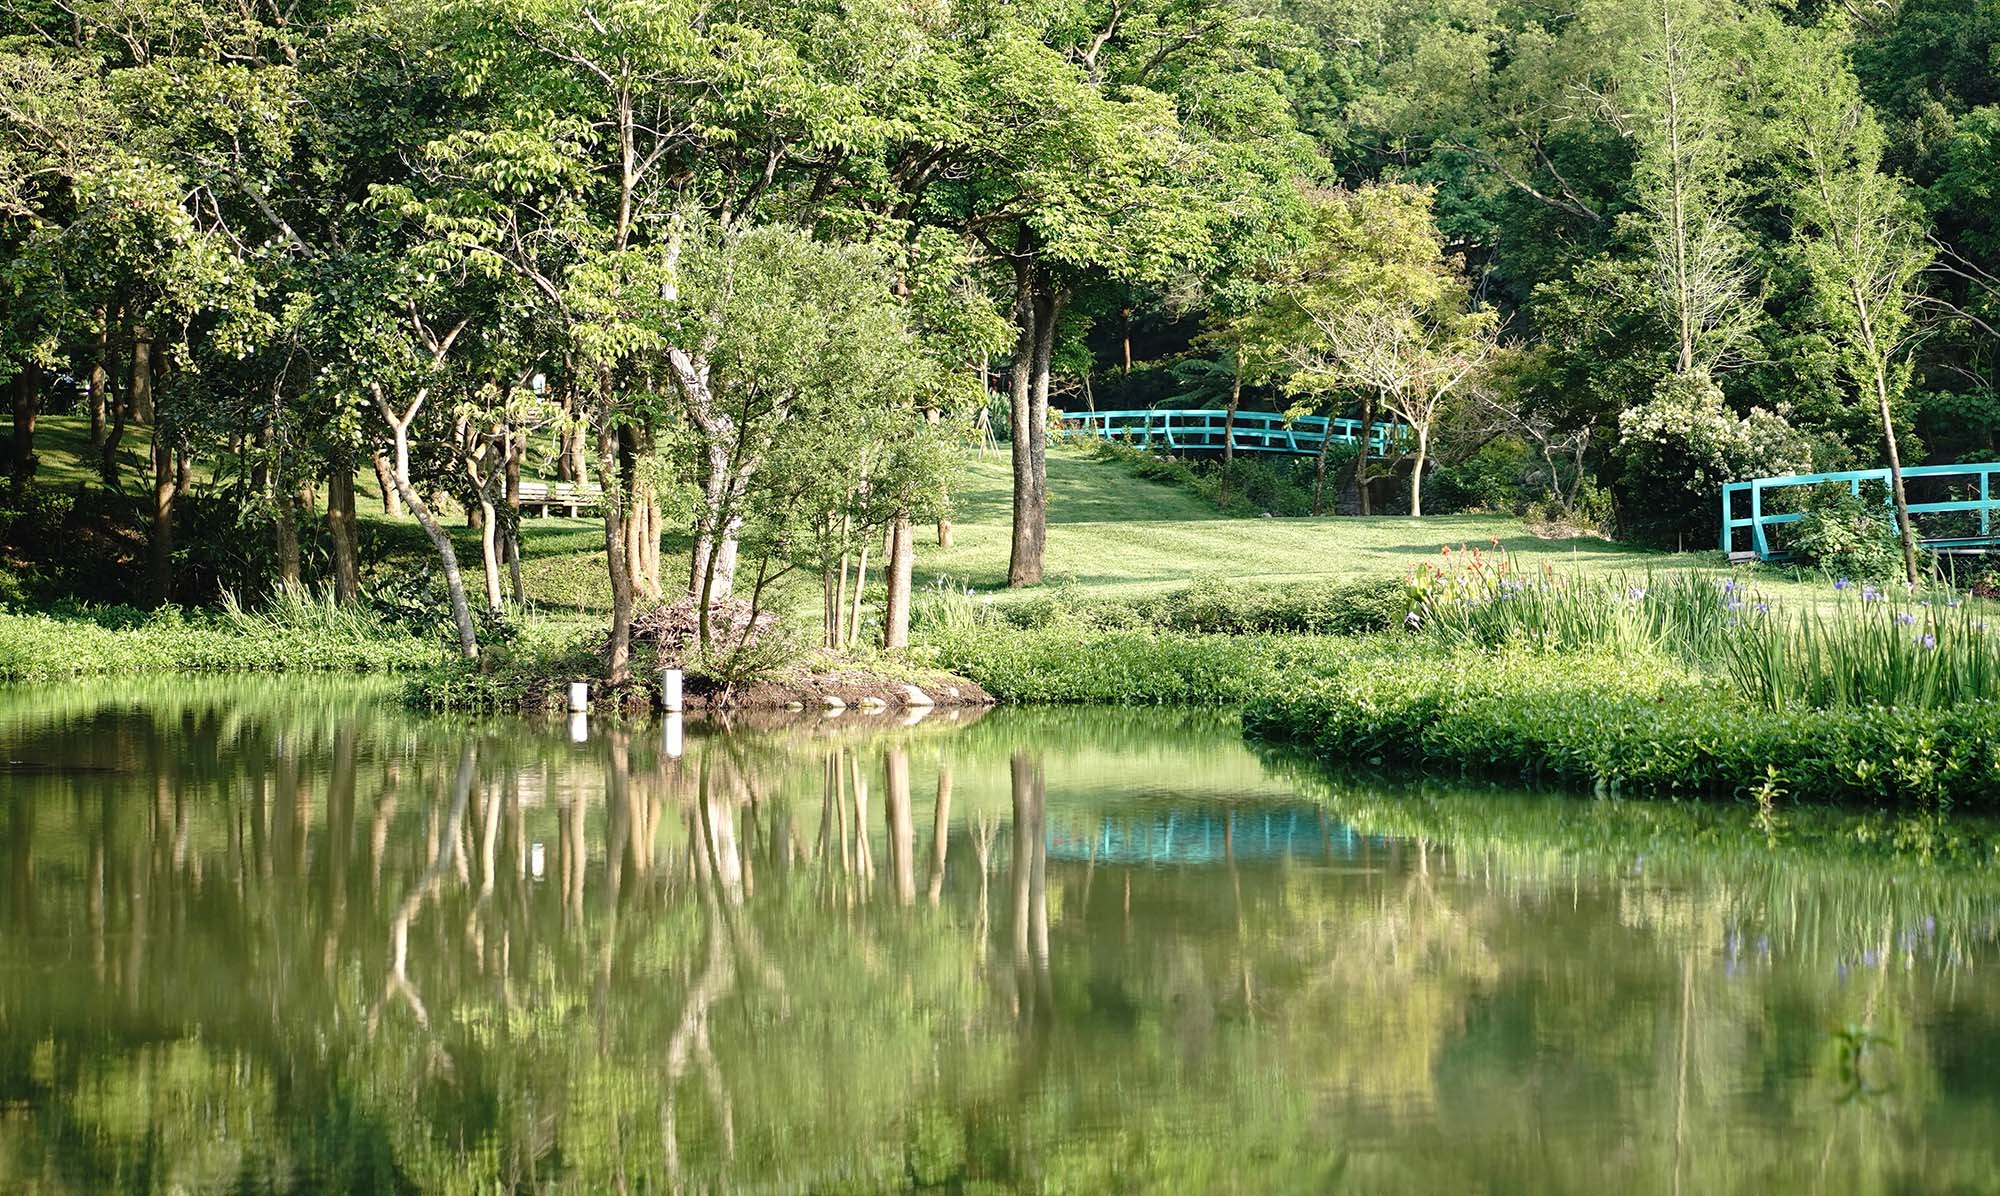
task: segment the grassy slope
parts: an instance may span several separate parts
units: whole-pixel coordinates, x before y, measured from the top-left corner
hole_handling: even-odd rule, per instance
[[[1185,491],[1142,480],[1071,450],[1057,449],[1048,463],[1051,498],[1045,579],[1094,591],[1135,594],[1168,588],[1200,575],[1269,581],[1401,575],[1446,544],[1490,548],[1493,539],[1528,565],[1606,573],[1721,566],[1715,552],[1666,554],[1590,538],[1543,540],[1507,516],[1465,516],[1275,519],[1226,517]],[[918,585],[944,579],[985,591],[1005,588],[1012,482],[1005,450],[975,455],[968,463],[956,504],[954,547],[940,550],[929,536],[919,535]],[[609,603],[596,519],[527,518],[523,538],[524,573],[531,599],[548,612],[595,616]],[[82,418],[45,417],[37,434],[42,482],[63,487],[96,480]],[[427,568],[428,546],[410,517],[384,517],[372,470],[360,471],[356,493],[364,523],[386,562]],[[147,429],[133,427],[124,440],[128,489],[145,485]],[[670,537],[662,560],[669,586],[685,576],[686,537]],[[779,587],[775,600],[808,613],[818,608],[803,578]],[[476,577],[479,540],[455,518],[451,526],[467,570]],[[1758,584],[1775,592],[1808,590],[1782,570],[1758,570]]]
[[[1167,486],[1134,479],[1121,469],[1060,450],[1049,461],[1051,503],[1045,579],[1093,589],[1136,592],[1165,588],[1201,574],[1268,581],[1401,575],[1448,544],[1489,548],[1493,539],[1526,561],[1597,571],[1623,571],[1717,563],[1716,554],[1665,555],[1592,538],[1545,540],[1532,536],[1518,519],[1504,516],[1432,516],[1417,521],[1403,516],[1272,519],[1226,517],[1194,496]],[[957,505],[954,548],[942,551],[919,541],[920,580],[942,575],[983,590],[1005,586],[1011,505],[1011,477],[1005,453],[989,453],[972,460]]]

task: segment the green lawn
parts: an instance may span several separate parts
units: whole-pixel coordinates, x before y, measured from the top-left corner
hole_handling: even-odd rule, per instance
[[[1527,566],[1637,575],[1646,571],[1725,567],[1715,551],[1678,554],[1635,548],[1594,538],[1542,539],[1512,516],[1253,518],[1224,516],[1190,493],[1138,478],[1071,448],[1056,448],[1049,462],[1050,522],[1044,580],[1100,592],[1137,594],[1165,589],[1202,575],[1269,582],[1400,575],[1446,546],[1502,547]],[[984,591],[1004,589],[1009,550],[1012,475],[1003,449],[970,458],[955,504],[955,544],[940,550],[927,534],[918,538],[918,585],[942,580]],[[597,614],[609,603],[596,519],[530,518],[523,523],[523,571],[531,599],[549,613]],[[365,533],[379,567],[427,567],[428,545],[408,515],[394,521],[383,515],[373,470],[363,469],[356,480]],[[96,470],[82,417],[60,416],[41,420],[37,445],[44,485],[95,484]],[[147,485],[147,428],[132,427],[122,444],[128,490]],[[1817,593],[1821,583],[1795,580],[1791,569],[1745,568],[1769,592],[1804,597]],[[808,613],[818,610],[811,579],[795,576],[775,589],[774,602]],[[668,586],[685,579],[686,537],[671,537],[662,560]],[[450,520],[467,572],[477,572],[478,538],[456,516]]]
[[[1050,519],[1044,579],[1105,591],[1137,593],[1169,587],[1201,574],[1267,581],[1401,575],[1448,544],[1474,546],[1491,551],[1493,541],[1525,562],[1603,572],[1720,565],[1719,553],[1677,555],[1637,549],[1594,538],[1545,540],[1532,535],[1520,520],[1505,516],[1258,518],[1225,517],[1197,498],[1178,489],[1133,478],[1121,468],[1060,449],[1049,459]],[[1004,587],[1010,542],[1011,475],[1005,451],[975,457],[956,502],[955,546],[943,551],[920,539],[918,565],[923,582],[940,575],[982,590]]]

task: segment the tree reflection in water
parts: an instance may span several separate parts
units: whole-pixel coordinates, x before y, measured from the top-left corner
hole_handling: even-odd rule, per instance
[[[1175,712],[1004,712],[897,727],[849,716],[791,726],[695,726],[672,754],[655,727],[595,727],[584,744],[533,723],[413,720],[376,687],[285,682],[21,690],[0,695],[0,823],[8,881],[0,890],[0,1190],[37,1192],[838,1190],[1159,1191],[1981,1189],[2000,1166],[2000,995],[1990,983],[2000,888],[1985,872],[1851,858],[1821,845],[1776,856],[1748,822],[1655,808],[1331,783],[1247,752],[1226,720]]]

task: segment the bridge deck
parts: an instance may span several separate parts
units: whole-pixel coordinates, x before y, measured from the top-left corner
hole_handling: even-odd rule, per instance
[[[1920,523],[1917,531],[1925,547],[1940,551],[1985,551],[2000,547],[2000,485],[1994,479],[2000,474],[2000,462],[1905,467],[1903,471],[1906,487],[1944,495],[1936,500],[1910,502],[1913,524],[1918,517],[1957,515],[1956,525],[1929,536]],[[1725,484],[1721,496],[1721,548],[1732,559],[1784,560],[1794,554],[1781,543],[1773,543],[1772,530],[1805,518],[1801,509],[1766,512],[1767,501],[1773,496],[1801,495],[1800,488],[1831,484],[1844,484],[1858,497],[1864,483],[1881,483],[1886,491],[1890,478],[1887,468],[1755,479]],[[1749,550],[1737,551],[1737,531],[1749,530]],[[1738,515],[1738,496],[1747,496],[1747,514]]]
[[[1145,409],[1063,414],[1064,430],[1107,440],[1128,440],[1136,444],[1161,446],[1169,451],[1222,450],[1226,433],[1236,452],[1311,456],[1319,453],[1323,443],[1354,445],[1360,441],[1361,421],[1309,415],[1288,421],[1282,413],[1238,411],[1232,427],[1226,411],[1203,409]],[[1377,421],[1370,430],[1370,456],[1385,457],[1401,433],[1393,424]]]

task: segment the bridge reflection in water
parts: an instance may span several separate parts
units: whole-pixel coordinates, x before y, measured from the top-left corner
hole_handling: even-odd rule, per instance
[[[1231,858],[1265,860],[1293,856],[1330,860],[1358,858],[1370,850],[1386,850],[1391,842],[1386,836],[1358,834],[1352,827],[1328,822],[1321,810],[1308,806],[1220,812],[1214,810],[1150,812],[1129,818],[1105,817],[1089,826],[1052,823],[1047,835],[1047,856],[1052,860],[1085,860],[1109,864],[1184,866],[1225,863]]]

